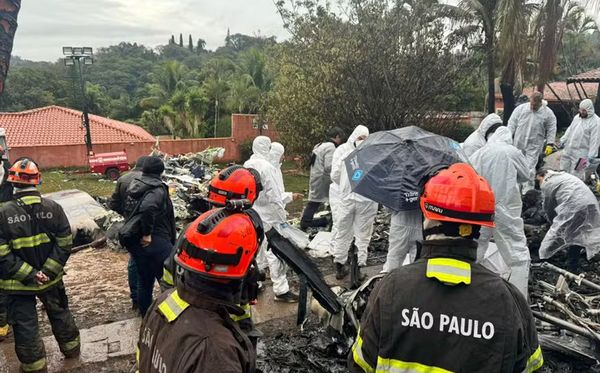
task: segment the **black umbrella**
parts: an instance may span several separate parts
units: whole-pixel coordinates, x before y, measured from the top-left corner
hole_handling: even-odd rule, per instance
[[[355,150],[345,159],[346,169],[353,191],[385,206],[394,211],[402,211],[418,209],[421,189],[426,180],[435,172],[452,164],[460,162],[466,162],[467,158],[462,152],[459,144],[454,140],[428,132],[418,127],[411,126],[389,131],[383,131],[372,134]]]

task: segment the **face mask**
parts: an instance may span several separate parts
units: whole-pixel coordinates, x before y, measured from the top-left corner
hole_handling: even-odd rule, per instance
[[[354,142],[355,147],[359,147],[364,141],[365,140],[358,140]]]
[[[588,113],[586,112],[584,113],[580,113],[579,116],[580,114],[580,118],[585,119],[588,117]]]

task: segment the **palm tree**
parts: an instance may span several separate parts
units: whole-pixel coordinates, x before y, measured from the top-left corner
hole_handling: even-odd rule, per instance
[[[156,71],[149,75],[152,82],[145,87],[147,92],[148,96],[140,100],[139,105],[144,109],[156,109],[170,99],[177,90],[184,89],[186,85],[185,76],[187,72],[187,68],[179,62],[175,61],[167,61]]]
[[[21,5],[21,0],[4,0],[0,2],[0,94],[4,91],[5,81],[8,73],[14,38],[17,28],[17,18]]]
[[[175,93],[168,103],[162,105],[159,111],[163,119],[165,126],[171,131],[172,135],[184,138],[192,137],[200,137],[202,130],[203,118],[207,111],[207,99],[204,91],[197,86],[186,91],[179,91]]]

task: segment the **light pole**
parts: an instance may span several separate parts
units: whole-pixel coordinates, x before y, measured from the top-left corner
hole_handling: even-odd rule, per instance
[[[73,66],[77,65],[77,70],[79,75],[83,113],[83,121],[86,132],[85,141],[88,155],[93,155],[92,143],[87,100],[85,92],[85,84],[84,82],[82,65],[93,65],[93,49],[90,47],[63,47],[64,62],[65,66]]]

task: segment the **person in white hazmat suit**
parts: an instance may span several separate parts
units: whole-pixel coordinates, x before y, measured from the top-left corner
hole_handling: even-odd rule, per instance
[[[329,221],[324,218],[314,219],[315,214],[321,205],[329,201],[329,190],[331,182],[330,176],[331,172],[331,165],[334,151],[342,142],[344,135],[343,130],[337,127],[332,127],[327,132],[327,139],[314,147],[311,155],[310,166],[310,176],[308,202],[304,209],[301,219],[301,229],[306,231],[309,227],[323,227],[328,225]]]
[[[543,104],[543,95],[539,92],[534,92],[530,97],[530,102],[518,106],[513,112],[509,120],[508,125],[513,137],[513,145],[524,153],[533,176],[530,180],[522,184],[522,192],[523,194],[529,190],[533,189],[535,172],[539,159],[542,154],[549,155],[554,151],[553,147],[555,142],[557,127],[556,117],[550,108]]]
[[[390,227],[388,251],[386,261],[383,266],[382,272],[387,273],[400,266],[404,263],[406,256],[410,254],[409,262],[413,262],[416,258],[417,250],[417,242],[423,239],[422,235],[423,217],[420,210],[412,210],[408,211],[392,212],[391,216]]]
[[[352,192],[351,187],[344,160],[354,150],[370,135],[367,127],[359,125],[354,130],[345,144],[340,145],[333,154],[331,180],[339,186],[339,207],[335,221],[337,228],[334,239],[334,248],[333,253],[337,279],[343,279],[349,272],[347,264],[349,252],[353,237],[357,248],[358,266],[366,266],[368,248],[373,231],[374,220],[378,209],[377,203],[365,197]]]
[[[499,127],[502,126],[502,119],[496,114],[493,113],[486,116],[482,121],[479,126],[461,145],[464,154],[468,157],[472,155],[478,150],[482,148],[487,142],[492,133]]]
[[[287,212],[285,210],[284,197],[281,189],[278,183],[278,172],[271,162],[270,152],[271,148],[271,140],[265,136],[259,136],[254,139],[252,149],[253,153],[250,159],[244,163],[244,167],[255,169],[260,175],[261,181],[263,188],[255,202],[253,208],[258,213],[262,220],[265,232],[278,225],[286,223]],[[267,260],[276,301],[287,302],[298,302],[298,296],[290,291],[289,284],[287,278],[287,267],[271,250],[267,250],[268,244],[266,238],[259,250],[260,254],[257,260],[260,269],[264,269],[264,259],[259,258],[264,255]]]
[[[575,117],[565,133],[560,140],[560,147],[564,148],[561,155],[560,164],[561,169],[584,180],[585,176],[585,169],[576,170],[577,164],[581,158],[588,159],[597,157],[600,144],[600,118],[595,114],[593,102],[589,99],[584,99],[579,106],[579,114]]]
[[[588,261],[600,253],[600,207],[596,198],[592,192],[584,182],[575,176],[564,172],[557,172],[549,170],[543,170],[538,173],[536,178],[542,192],[544,210],[552,224],[541,244],[539,252],[540,259],[547,259],[551,257],[557,252],[564,249],[568,249],[568,268],[572,271],[576,270],[581,251],[585,249]]]
[[[512,138],[510,130],[505,127],[499,127],[489,139],[486,145],[472,155],[469,159],[475,170],[488,181],[495,195],[495,228],[482,227],[480,234],[478,250],[478,261],[482,261],[487,250],[491,238],[493,237],[502,258],[511,270],[509,281],[519,289],[526,298],[528,294],[528,287],[529,267],[531,259],[524,231],[524,223],[521,217],[522,205],[519,183],[526,182],[534,177],[524,154],[512,145]]]

